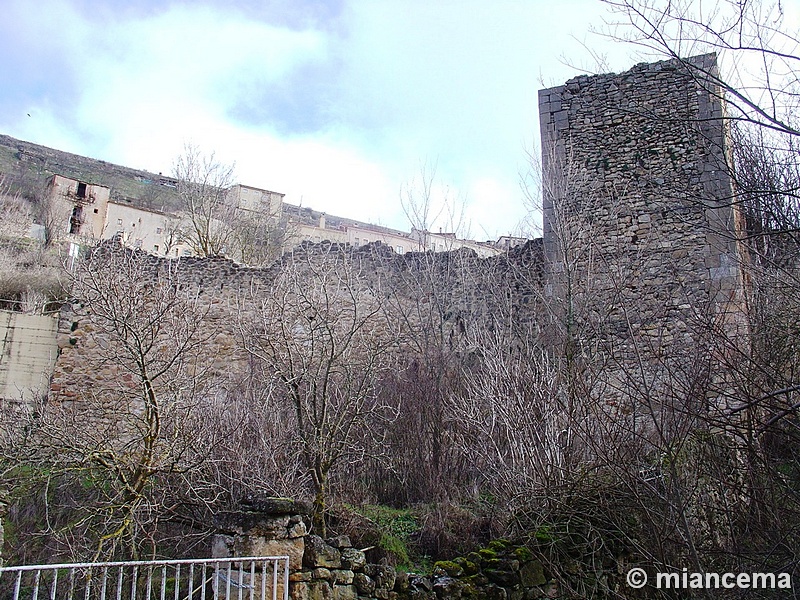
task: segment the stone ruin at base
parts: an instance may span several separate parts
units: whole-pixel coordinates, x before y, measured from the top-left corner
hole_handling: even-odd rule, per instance
[[[257,556],[289,556],[289,593],[293,600],[438,600],[458,599],[521,600],[550,597],[558,590],[557,584],[546,576],[542,561],[528,548],[502,540],[494,541],[487,547],[455,560],[436,563],[432,575],[399,572],[391,565],[368,563],[365,551],[353,547],[349,536],[341,535],[325,540],[307,531],[309,505],[283,498],[267,498],[244,502],[241,511],[220,514],[215,525],[219,531],[212,540],[212,557],[219,558]],[[260,581],[251,581],[248,574],[246,583],[260,589]],[[283,590],[279,582],[278,597],[282,597]],[[271,574],[267,574],[268,586],[272,585]]]

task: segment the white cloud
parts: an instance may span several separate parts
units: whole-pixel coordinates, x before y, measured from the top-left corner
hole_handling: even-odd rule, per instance
[[[305,29],[262,22],[226,3],[220,6],[167,3],[162,7],[137,13],[81,13],[67,1],[44,0],[39,10],[12,0],[12,13],[31,37],[38,26],[47,36],[29,47],[42,56],[41,65],[57,55],[62,62],[52,85],[26,91],[37,118],[14,120],[0,114],[0,123],[13,135],[134,167],[167,172],[186,142],[192,142],[236,165],[241,181],[287,193],[287,200],[334,213],[401,227],[407,226],[399,206],[399,187],[417,174],[420,160],[437,161],[439,180],[470,201],[468,218],[477,237],[510,231],[524,214],[516,175],[523,161],[523,142],[537,138],[536,94],[538,71],[575,74],[555,61],[568,45],[569,22],[590,18],[596,4],[582,0],[578,5],[594,7],[586,11],[510,1],[449,3],[352,0],[338,16],[335,28],[307,18]],[[39,22],[38,13],[53,16]]]

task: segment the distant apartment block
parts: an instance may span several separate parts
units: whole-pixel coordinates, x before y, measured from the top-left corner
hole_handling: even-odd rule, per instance
[[[173,257],[192,254],[191,248],[184,243],[181,231],[181,221],[179,217],[170,214],[152,210],[146,210],[127,204],[112,201],[108,203],[107,223],[100,238],[105,239],[116,238],[129,247],[141,249],[155,255]]]
[[[226,203],[237,209],[257,212],[271,217],[277,220],[281,218],[284,194],[241,184],[232,185],[226,196]]]

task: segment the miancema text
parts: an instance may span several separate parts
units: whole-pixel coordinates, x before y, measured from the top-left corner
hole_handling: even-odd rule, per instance
[[[730,589],[734,588],[747,589],[791,589],[792,585],[790,573],[710,573],[688,572],[685,568],[682,573],[656,573],[656,587],[662,589],[712,589],[723,588]]]

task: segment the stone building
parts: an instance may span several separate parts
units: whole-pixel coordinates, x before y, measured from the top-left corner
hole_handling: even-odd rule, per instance
[[[110,190],[107,186],[85,182],[60,175],[53,175],[48,181],[47,187],[50,200],[52,202],[54,215],[61,217],[56,225],[59,230],[54,233],[65,235],[75,241],[83,239],[100,239],[105,226]]]
[[[191,248],[185,243],[181,234],[181,219],[174,215],[158,211],[139,208],[127,203],[110,201],[108,205],[107,220],[101,238],[108,239],[116,238],[128,247],[141,249],[155,255],[169,257],[184,256],[191,253]]]
[[[242,210],[254,211],[268,216],[276,221],[280,219],[282,214],[284,194],[241,184],[235,184],[229,189],[226,195],[225,201],[231,206],[237,209]]]

